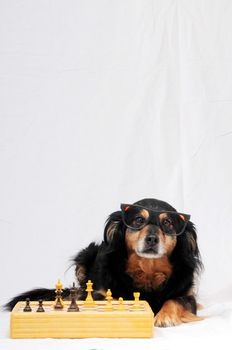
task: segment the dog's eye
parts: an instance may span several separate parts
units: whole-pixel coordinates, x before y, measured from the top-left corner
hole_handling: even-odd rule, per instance
[[[145,220],[145,218],[139,216],[135,218],[133,222],[134,226],[138,227],[144,224]]]
[[[165,227],[170,227],[172,224],[172,220],[168,218],[166,220],[165,218],[162,222],[162,225]]]

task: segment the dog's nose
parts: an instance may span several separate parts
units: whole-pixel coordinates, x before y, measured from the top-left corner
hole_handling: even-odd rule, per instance
[[[158,236],[155,234],[149,234],[146,238],[145,240],[147,245],[149,246],[153,246],[157,244],[158,244],[159,240]]]

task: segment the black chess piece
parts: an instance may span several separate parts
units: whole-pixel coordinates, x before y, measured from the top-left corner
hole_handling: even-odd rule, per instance
[[[32,310],[30,306],[30,298],[26,298],[26,305],[23,310],[25,312],[31,312]]]
[[[71,303],[67,311],[70,312],[78,312],[79,310],[79,308],[76,302],[77,296],[77,288],[75,287],[75,283],[73,283],[73,287],[70,289]]]
[[[39,301],[39,306],[37,310],[37,312],[45,312],[44,308],[43,307],[43,302],[41,298]]]

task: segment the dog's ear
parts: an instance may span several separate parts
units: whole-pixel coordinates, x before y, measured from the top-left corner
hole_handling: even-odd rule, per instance
[[[189,221],[186,228],[186,238],[188,247],[188,251],[189,251],[194,254],[198,253],[197,235],[195,226],[194,225],[191,221]]]
[[[121,211],[116,211],[109,216],[106,222],[106,225],[104,231],[104,242],[107,244],[111,243],[112,241],[117,240],[122,237],[123,231],[123,227]]]
[[[181,238],[182,238],[182,251],[186,261],[188,261],[196,270],[200,271],[203,267],[198,246],[197,238],[197,234],[195,226],[190,220],[187,225],[186,229]]]

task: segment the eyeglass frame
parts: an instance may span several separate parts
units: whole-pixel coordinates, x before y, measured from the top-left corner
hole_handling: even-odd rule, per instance
[[[122,215],[123,223],[129,228],[133,230],[136,230],[136,228],[126,224],[124,217],[125,208],[130,207],[136,207],[147,210],[149,214],[149,218],[147,219],[150,219],[150,212],[154,212],[155,213],[160,214],[164,213],[171,214],[179,215],[180,217],[183,216],[184,218],[184,220],[183,220],[185,223],[183,228],[182,231],[174,234],[169,234],[167,235],[174,236],[178,236],[182,234],[186,228],[187,225],[190,220],[191,216],[190,214],[181,213],[176,211],[160,210],[151,209],[144,206],[139,205],[135,204],[128,204],[122,203],[120,206],[121,212],[122,210]],[[146,226],[149,222],[149,221],[145,220],[145,221],[139,229],[140,230]],[[160,224],[158,224],[161,229]]]

